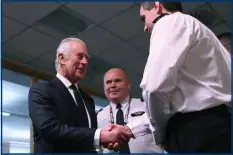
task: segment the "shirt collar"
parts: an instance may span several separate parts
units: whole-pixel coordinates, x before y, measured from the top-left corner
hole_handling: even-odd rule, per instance
[[[122,107],[123,110],[128,104],[130,98],[129,95],[124,99],[126,100],[124,100],[120,103]],[[110,101],[110,105],[114,108],[112,109],[116,109],[116,104],[111,102]]]
[[[61,80],[61,82],[66,86],[64,87],[68,88],[73,84],[71,82],[59,73],[57,73],[56,76],[57,78]],[[78,90],[78,84],[74,84],[77,88]]]
[[[154,23],[154,26],[153,25],[152,32],[151,32],[151,37],[155,30],[155,26],[157,22],[159,21],[158,19],[156,23]],[[170,14],[168,14],[170,17],[171,15],[175,15],[175,14],[181,14],[181,12],[178,11]],[[165,16],[163,16],[159,18],[160,19]],[[166,15],[165,15],[166,18]],[[156,19],[155,19],[156,20]]]

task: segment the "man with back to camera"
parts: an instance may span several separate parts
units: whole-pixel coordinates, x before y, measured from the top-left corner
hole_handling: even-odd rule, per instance
[[[231,59],[230,55],[217,39],[214,33],[196,19],[188,15],[182,14],[182,7],[180,2],[145,2],[141,4],[140,12],[141,20],[145,24],[144,31],[151,33],[150,44],[150,51],[140,86],[143,90],[143,96],[147,106],[147,111],[152,125],[155,129],[154,136],[156,143],[162,145],[169,152],[227,152],[231,152],[231,136],[229,107],[231,100]],[[172,116],[164,113],[164,105],[170,104]]]
[[[34,145],[35,153],[89,153],[94,152],[95,148],[100,146],[107,147],[110,143],[119,145],[113,145],[117,150],[119,146],[121,144],[127,143],[130,137],[132,137],[132,133],[120,126],[109,125],[101,129],[97,129],[97,119],[95,111],[95,107],[93,99],[86,93],[81,90],[78,85],[81,79],[83,79],[87,69],[88,59],[87,47],[83,41],[77,38],[65,38],[60,44],[57,50],[55,65],[56,64],[57,75],[52,81],[37,83],[30,88],[29,95],[29,115],[32,121],[34,136]]]
[[[152,133],[150,129],[148,117],[146,116],[145,109],[145,104],[139,99],[130,97],[129,93],[130,89],[130,82],[127,77],[126,73],[120,68],[112,68],[105,73],[104,80],[104,88],[105,94],[110,103],[110,104],[98,112],[97,118],[98,122],[98,127],[101,128],[106,126],[109,124],[117,124],[124,125],[128,126],[135,138],[130,140],[128,144],[121,146],[119,152],[122,153],[163,153],[163,149],[156,145],[153,138]],[[102,153],[111,153],[112,151],[103,148]],[[132,123],[137,126],[130,128]]]

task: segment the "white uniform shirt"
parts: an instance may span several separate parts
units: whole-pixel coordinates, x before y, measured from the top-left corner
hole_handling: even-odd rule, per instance
[[[121,111],[122,109],[124,116],[124,120],[126,117],[129,106],[128,102],[129,104],[129,97],[127,97],[124,101],[120,103],[121,105]],[[115,104],[111,102],[110,101],[110,105],[112,108],[113,116],[116,116],[118,110],[116,106],[118,105],[116,104]],[[116,125],[116,117],[114,117],[114,122]],[[127,119],[126,121],[128,121]]]
[[[124,119],[127,114],[128,109],[129,107],[129,113],[127,121],[127,126],[129,127],[135,138],[136,139],[131,139],[129,143],[130,152],[133,153],[163,153],[163,149],[156,145],[152,135],[152,131],[150,129],[150,124],[147,116],[145,112],[145,104],[143,101],[142,103],[140,99],[133,98],[130,100],[128,96],[124,101],[120,103],[122,107],[121,108],[124,114]],[[114,124],[116,124],[116,116],[118,109],[116,108],[116,104],[110,103],[111,104],[107,106],[100,111],[97,116],[98,122],[98,127],[101,128],[105,127],[110,124],[111,124],[111,120],[110,107],[111,105],[114,119]],[[104,149],[99,152],[108,153],[113,153],[113,151],[106,149]]]
[[[171,110],[172,113],[178,112],[187,112],[198,111],[216,106],[231,101],[231,56],[218,40],[213,32],[193,17],[178,12],[171,15],[166,16],[160,19],[155,25],[152,32],[150,42],[150,50],[148,59],[145,68],[143,77],[140,86],[143,90],[143,95],[144,99],[147,104],[147,111],[152,125],[155,129],[155,139],[158,145],[161,143],[166,125],[169,118],[169,114],[165,113],[165,104],[170,104]]]

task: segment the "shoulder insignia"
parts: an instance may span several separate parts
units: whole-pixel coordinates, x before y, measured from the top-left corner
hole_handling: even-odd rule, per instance
[[[132,117],[139,116],[143,115],[145,112],[143,111],[139,111],[131,114]]]

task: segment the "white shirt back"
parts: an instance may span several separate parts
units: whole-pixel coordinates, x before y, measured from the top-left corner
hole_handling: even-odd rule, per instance
[[[156,129],[163,128],[159,131],[163,133],[164,128],[169,117],[169,115],[164,112],[164,105],[169,103],[172,110],[171,113],[180,112],[185,112],[198,111],[216,106],[231,101],[231,56],[216,37],[214,33],[196,19],[188,15],[179,12],[166,16],[160,19],[155,25],[151,35],[149,56],[146,64],[142,81],[140,86],[143,90],[143,96],[147,106],[152,125],[156,127]]]

